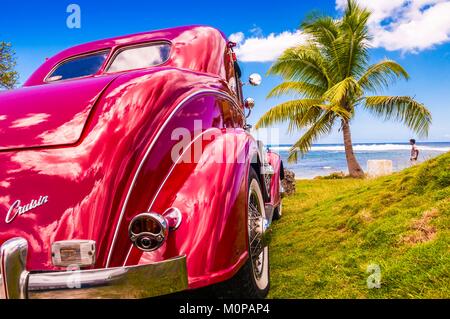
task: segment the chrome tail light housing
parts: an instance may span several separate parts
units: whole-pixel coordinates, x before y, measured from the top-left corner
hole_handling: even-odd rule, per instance
[[[143,251],[149,252],[160,248],[165,242],[170,231],[174,231],[178,229],[182,220],[182,215],[178,208],[172,207],[165,211],[162,215],[151,212],[146,212],[139,214],[133,218],[129,225],[129,236],[134,246]]]
[[[167,237],[169,230],[169,224],[166,218],[159,214],[149,212],[147,213],[142,213],[134,217],[130,223],[129,228],[129,235],[133,245],[143,251],[149,252],[157,249],[163,245]]]

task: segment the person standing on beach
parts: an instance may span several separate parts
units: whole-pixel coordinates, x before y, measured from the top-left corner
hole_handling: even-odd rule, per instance
[[[412,164],[415,164],[417,162],[419,154],[419,149],[417,148],[415,139],[410,139],[410,144],[412,148],[411,149],[411,153],[410,160]]]

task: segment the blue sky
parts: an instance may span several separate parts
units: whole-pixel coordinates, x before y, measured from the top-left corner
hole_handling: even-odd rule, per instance
[[[286,0],[279,4],[273,1],[243,1],[227,2],[205,1],[140,1],[136,0],[120,1],[86,0],[54,1],[6,1],[2,3],[2,18],[0,22],[0,40],[11,42],[17,54],[18,68],[22,83],[45,59],[70,46],[94,40],[121,35],[181,25],[204,24],[216,27],[240,41],[239,55],[243,61],[242,65],[245,77],[254,72],[265,74],[275,56],[292,41],[301,40],[301,32],[295,31],[305,15],[314,10],[338,17],[343,0]],[[371,50],[373,62],[387,57],[399,61],[411,75],[411,80],[399,82],[386,91],[386,95],[410,95],[427,105],[433,114],[433,124],[428,141],[450,141],[450,41],[450,2],[446,0],[359,0],[375,12],[370,26],[376,40],[373,44],[375,48]],[[415,134],[397,123],[385,122],[361,111],[352,122],[354,142],[391,142],[406,141]],[[281,81],[277,77],[263,77],[263,85],[257,88],[245,87],[245,94],[255,98],[257,105],[248,122],[254,123],[266,110],[284,99],[265,99],[267,92]],[[81,7],[81,29],[69,29],[66,25],[66,7],[73,2]],[[286,125],[279,125],[283,143],[292,143],[301,133],[290,136],[285,133]],[[341,143],[341,135],[337,131],[319,143]]]

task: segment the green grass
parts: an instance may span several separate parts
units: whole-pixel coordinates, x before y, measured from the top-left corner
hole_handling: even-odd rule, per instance
[[[273,224],[273,237],[271,247],[271,298],[450,298],[450,153],[392,175],[373,180],[342,179],[338,180],[298,180],[296,194],[283,200],[283,219]],[[372,263],[381,268],[381,287],[372,289],[367,288],[367,268]]]

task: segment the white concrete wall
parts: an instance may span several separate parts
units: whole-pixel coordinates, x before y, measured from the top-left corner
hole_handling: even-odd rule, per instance
[[[392,174],[393,170],[393,162],[390,160],[368,160],[367,163],[368,170],[367,173],[369,177],[377,177]]]

